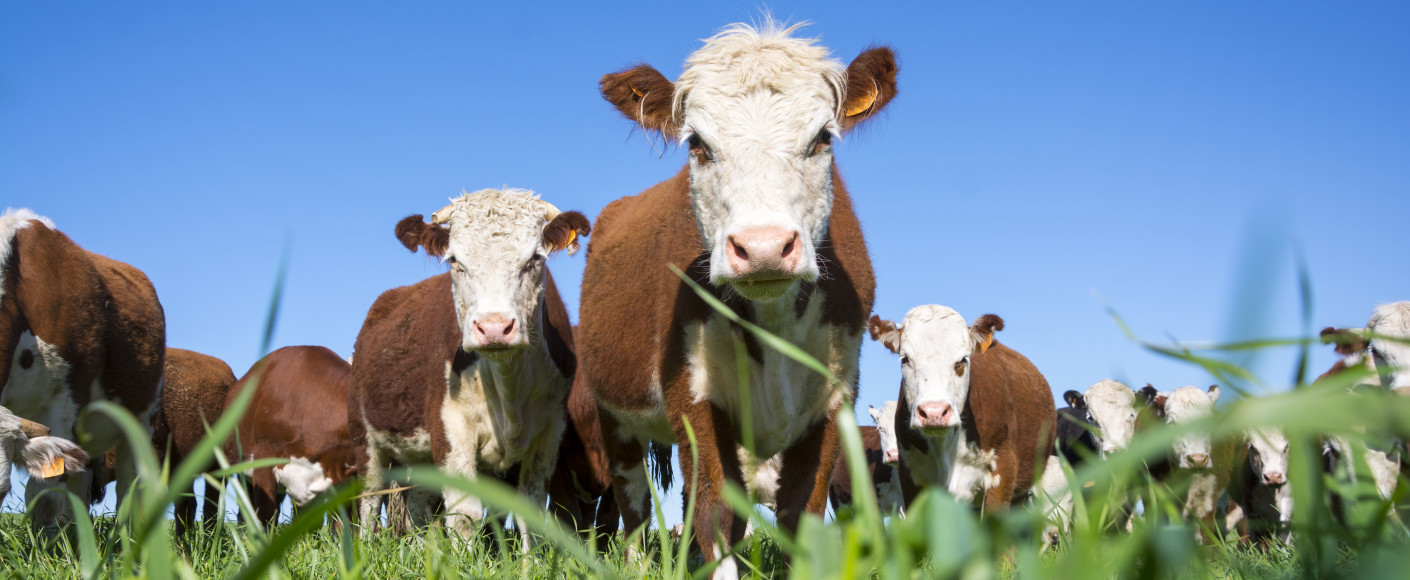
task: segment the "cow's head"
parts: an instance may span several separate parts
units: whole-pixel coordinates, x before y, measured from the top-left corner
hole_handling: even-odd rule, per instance
[[[886,464],[894,465],[899,462],[899,451],[895,428],[895,420],[897,408],[897,402],[893,400],[885,403],[881,409],[869,406],[869,413],[875,423],[879,436],[881,450],[883,454],[883,459]]]
[[[492,354],[526,346],[532,337],[541,336],[541,313],[548,255],[560,250],[577,251],[580,237],[590,234],[590,224],[582,214],[573,211],[563,212],[524,189],[486,189],[454,198],[451,204],[435,212],[428,223],[418,214],[399,221],[394,232],[403,245],[414,252],[419,245],[429,254],[450,263],[454,306],[462,334],[462,349]]]
[[[815,251],[826,235],[833,198],[833,141],[864,120],[876,115],[897,94],[895,56],[889,48],[869,48],[845,68],[813,39],[792,37],[799,26],[784,27],[769,21],[759,28],[736,23],[713,37],[687,59],[683,73],[674,83],[645,63],[601,78],[601,95],[628,118],[689,148],[691,198],[703,241],[710,254],[712,283],[730,283],[743,297],[759,301],[775,300],[795,288],[798,280],[814,280],[820,275]]]
[[[49,477],[71,471],[82,471],[88,460],[88,455],[79,446],[65,439],[49,436],[49,428],[15,415],[4,407],[0,407],[0,501],[9,493],[12,465],[18,465],[35,478]]]
[[[1277,487],[1287,482],[1289,444],[1281,430],[1274,428],[1261,428],[1248,431],[1248,459],[1253,470],[1260,475],[1261,484]]]
[[[1136,401],[1136,394],[1126,385],[1114,380],[1104,380],[1091,385],[1082,397],[1090,422],[1097,430],[1094,436],[1098,449],[1102,456],[1125,449],[1129,444],[1135,432],[1139,411]]]
[[[1410,302],[1397,302],[1378,306],[1374,311],[1367,328],[1372,332],[1369,342],[1369,350],[1381,378],[1381,384],[1388,389],[1396,390],[1410,389],[1410,344],[1401,341],[1410,340]]]
[[[1220,392],[1218,385],[1212,385],[1206,391],[1192,386],[1182,387],[1165,396],[1163,403],[1164,416],[1167,422],[1178,425],[1189,424],[1212,414]],[[1180,468],[1191,469],[1206,469],[1214,466],[1209,435],[1198,433],[1189,433],[1178,438],[1174,445],[1174,452]]]
[[[902,367],[902,390],[909,403],[908,413],[910,426],[927,434],[937,434],[942,430],[959,426],[970,385],[970,359],[973,354],[986,350],[993,341],[993,333],[1003,329],[1003,320],[994,314],[982,315],[971,328],[955,310],[937,304],[913,307],[899,327],[874,315],[869,322],[869,330],[872,337],[900,356]]]

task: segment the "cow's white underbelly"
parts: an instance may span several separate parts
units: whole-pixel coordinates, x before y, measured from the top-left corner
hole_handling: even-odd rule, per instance
[[[6,407],[18,416],[45,425],[51,429],[52,435],[72,440],[78,408],[68,383],[71,365],[59,356],[57,347],[38,338],[28,330],[21,334],[11,362],[11,372],[0,396],[0,406]]]

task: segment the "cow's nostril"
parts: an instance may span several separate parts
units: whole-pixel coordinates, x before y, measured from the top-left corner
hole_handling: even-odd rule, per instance
[[[506,325],[502,335],[507,336],[512,335],[514,329],[515,321],[511,319]]]
[[[732,237],[730,239],[730,244],[736,258],[745,261],[749,261],[749,255],[746,249]]]
[[[791,255],[795,246],[797,239],[796,233],[795,236],[786,243],[783,247],[781,254],[781,256],[786,258]]]

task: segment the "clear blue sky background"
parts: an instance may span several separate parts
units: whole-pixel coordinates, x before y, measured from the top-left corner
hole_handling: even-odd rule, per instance
[[[779,19],[803,20],[844,63],[870,44],[890,44],[901,57],[900,94],[880,120],[844,140],[836,153],[865,229],[878,277],[877,314],[899,320],[912,305],[941,302],[972,318],[993,311],[1009,323],[999,338],[1034,360],[1058,394],[1109,377],[1168,389],[1213,382],[1199,369],[1159,358],[1127,340],[1093,295],[1101,295],[1144,338],[1201,342],[1299,333],[1293,249],[1301,247],[1314,285],[1313,325],[1363,325],[1376,303],[1410,298],[1406,219],[1410,212],[1410,8],[1403,3],[1147,4],[1084,2],[1057,4],[774,2],[767,6]],[[242,374],[255,360],[280,253],[291,239],[288,284],[274,345],[318,344],[348,355],[367,309],[380,292],[442,272],[441,265],[403,250],[390,233],[401,216],[435,211],[460,190],[507,185],[534,189],[556,205],[594,216],[607,203],[670,176],[685,162],[683,150],[659,150],[610,108],[596,92],[599,76],[643,60],[673,78],[698,42],[729,22],[755,20],[766,5],[755,3],[441,3],[42,3],[0,1],[0,206],[25,206],[50,217],[80,245],[144,269],[156,285],[167,314],[169,345],[217,355]],[[860,408],[895,397],[900,367],[887,351],[870,342],[863,348]],[[551,266],[574,314],[583,263],[583,257],[556,256]],[[1293,357],[1271,352],[1257,365],[1274,389],[1286,387]],[[1331,349],[1317,349],[1314,373],[1331,364]]]

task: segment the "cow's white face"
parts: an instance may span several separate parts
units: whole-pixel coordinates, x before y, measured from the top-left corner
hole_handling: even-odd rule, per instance
[[[687,59],[682,75],[673,83],[646,64],[602,77],[602,95],[622,113],[645,127],[675,139],[688,148],[691,197],[702,239],[710,257],[710,281],[729,285],[748,300],[771,301],[790,293],[800,280],[815,280],[821,273],[815,252],[826,236],[833,198],[833,139],[883,108],[896,93],[894,55],[888,48],[870,48],[846,67],[813,39],[790,36],[799,26],[785,27],[769,21],[759,28],[736,23],[710,39]]]
[[[881,450],[883,454],[883,459],[886,464],[893,465],[899,463],[899,451],[896,433],[894,428],[897,409],[897,402],[893,400],[885,403],[881,409],[869,406],[869,413],[875,423],[879,435]]]
[[[44,470],[62,466],[57,473],[82,471],[88,460],[87,453],[70,441],[56,437],[48,436],[49,431],[47,427],[16,416],[8,408],[0,407],[0,501],[4,500],[9,491],[12,467],[17,464],[30,473],[32,478],[42,477]]]
[[[420,216],[409,217],[397,226],[397,235],[409,249],[421,245],[450,264],[454,307],[462,334],[462,349],[490,355],[511,352],[528,345],[532,337],[541,335],[540,314],[546,277],[546,261],[549,254],[565,247],[576,248],[577,236],[588,233],[587,220],[576,212],[561,212],[529,191],[516,189],[485,189],[453,199],[451,204],[435,213],[430,224],[421,223]]]
[[[1249,461],[1255,472],[1259,473],[1261,482],[1265,485],[1280,486],[1287,482],[1289,442],[1280,430],[1275,428],[1261,428],[1248,431],[1249,449]]]
[[[943,430],[959,426],[969,390],[971,356],[992,341],[992,331],[1002,329],[1002,321],[992,314],[980,318],[972,330],[958,313],[948,307],[937,305],[925,305],[912,308],[899,328],[873,316],[870,328],[874,337],[900,356],[902,367],[902,390],[910,407],[906,409],[911,427],[929,435],[939,434]]]
[[[1167,396],[1165,403],[1166,421],[1178,425],[1189,424],[1212,414],[1219,395],[1219,389],[1216,384],[1205,391],[1193,386],[1181,387]],[[1189,469],[1206,469],[1213,466],[1210,438],[1207,434],[1191,433],[1181,437],[1174,443],[1174,451],[1179,463],[1179,467]]]
[[[1388,389],[1410,389],[1410,344],[1373,336],[1370,341],[1370,350],[1375,366],[1381,373],[1381,384]],[[1398,302],[1379,306],[1375,309],[1367,328],[1375,335],[1381,335],[1403,339],[1410,339],[1410,302]]]
[[[1138,413],[1135,394],[1128,386],[1113,380],[1104,380],[1092,385],[1083,396],[1088,414],[1097,431],[1094,435],[1101,456],[1125,449],[1129,444],[1135,432]]]

